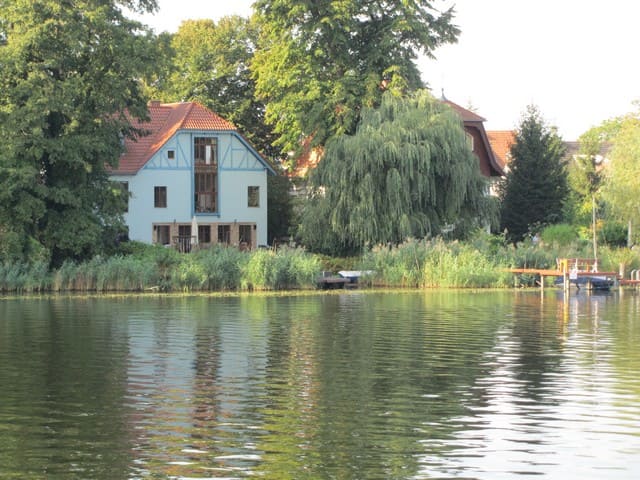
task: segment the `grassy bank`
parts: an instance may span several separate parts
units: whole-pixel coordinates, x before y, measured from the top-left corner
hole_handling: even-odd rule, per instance
[[[360,258],[334,259],[308,253],[301,249],[281,248],[277,250],[260,249],[250,252],[241,252],[233,248],[216,247],[183,255],[171,249],[134,244],[120,255],[96,258],[84,263],[69,262],[52,271],[42,261],[29,264],[8,263],[0,264],[0,291],[20,293],[59,292],[132,292],[155,291],[171,292],[285,290],[315,288],[318,275],[324,270],[335,271],[342,269],[370,270],[374,272],[364,283],[380,287],[399,288],[504,288],[533,285],[535,278],[525,276],[517,277],[505,271],[509,268],[554,268],[558,257],[591,257],[587,244],[564,245],[523,243],[515,246],[505,244],[500,237],[480,234],[468,242],[446,242],[442,240],[410,240],[398,246],[374,248]],[[618,271],[622,263],[627,271],[640,267],[640,253],[629,249],[600,248],[600,270]]]

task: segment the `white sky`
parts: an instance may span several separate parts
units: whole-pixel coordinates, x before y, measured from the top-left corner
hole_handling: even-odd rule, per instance
[[[433,4],[439,8],[456,3],[456,22],[462,31],[457,44],[447,45],[436,50],[436,60],[422,59],[419,64],[423,77],[438,97],[444,88],[446,98],[465,107],[471,106],[486,119],[485,128],[491,131],[516,128],[527,105],[536,104],[547,122],[558,127],[564,140],[574,140],[588,129],[607,119],[635,110],[631,102],[640,98],[640,62],[636,51],[640,44],[640,0],[435,0]],[[233,14],[250,16],[252,0],[159,0],[160,10],[155,16],[142,19],[157,31],[176,31],[182,20],[198,18],[217,18]]]

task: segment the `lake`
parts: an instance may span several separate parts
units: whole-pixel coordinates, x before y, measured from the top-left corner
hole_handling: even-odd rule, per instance
[[[357,290],[317,295],[161,296],[0,298],[0,479],[193,479],[197,478],[334,479],[527,479],[634,479],[640,477],[640,296],[632,291],[595,295],[582,291],[567,298],[558,291],[416,291],[370,292]]]

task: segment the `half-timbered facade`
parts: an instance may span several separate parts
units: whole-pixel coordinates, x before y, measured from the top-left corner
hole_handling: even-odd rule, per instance
[[[165,104],[153,101],[149,107],[150,121],[135,126],[145,132],[134,140],[125,140],[125,152],[120,159],[118,168],[112,171],[112,179],[120,182],[130,195],[125,218],[131,240],[174,246],[187,252],[196,244],[203,246],[219,243],[250,249],[267,243],[267,175],[276,173],[269,164],[229,122],[197,103],[189,102]]]

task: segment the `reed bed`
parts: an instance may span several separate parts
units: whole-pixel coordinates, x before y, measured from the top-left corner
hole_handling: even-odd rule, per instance
[[[409,240],[399,245],[374,247],[359,258],[333,259],[309,253],[299,248],[260,249],[249,252],[241,252],[234,248],[216,246],[186,254],[158,246],[130,245],[128,251],[109,257],[96,257],[85,263],[65,262],[60,268],[50,271],[45,262],[20,263],[0,262],[0,292],[9,293],[72,292],[142,292],[147,291],[184,292],[314,289],[321,271],[347,264],[352,269],[374,272],[361,280],[362,285],[396,288],[501,288],[532,285],[537,277],[524,275],[517,277],[507,272],[507,268],[555,268],[556,258],[591,257],[588,243],[574,242],[570,244],[524,242],[515,246],[506,244],[501,237],[480,233],[466,242],[446,242],[441,239]],[[600,269],[610,271],[640,269],[640,251],[626,248],[603,247],[599,251]]]

